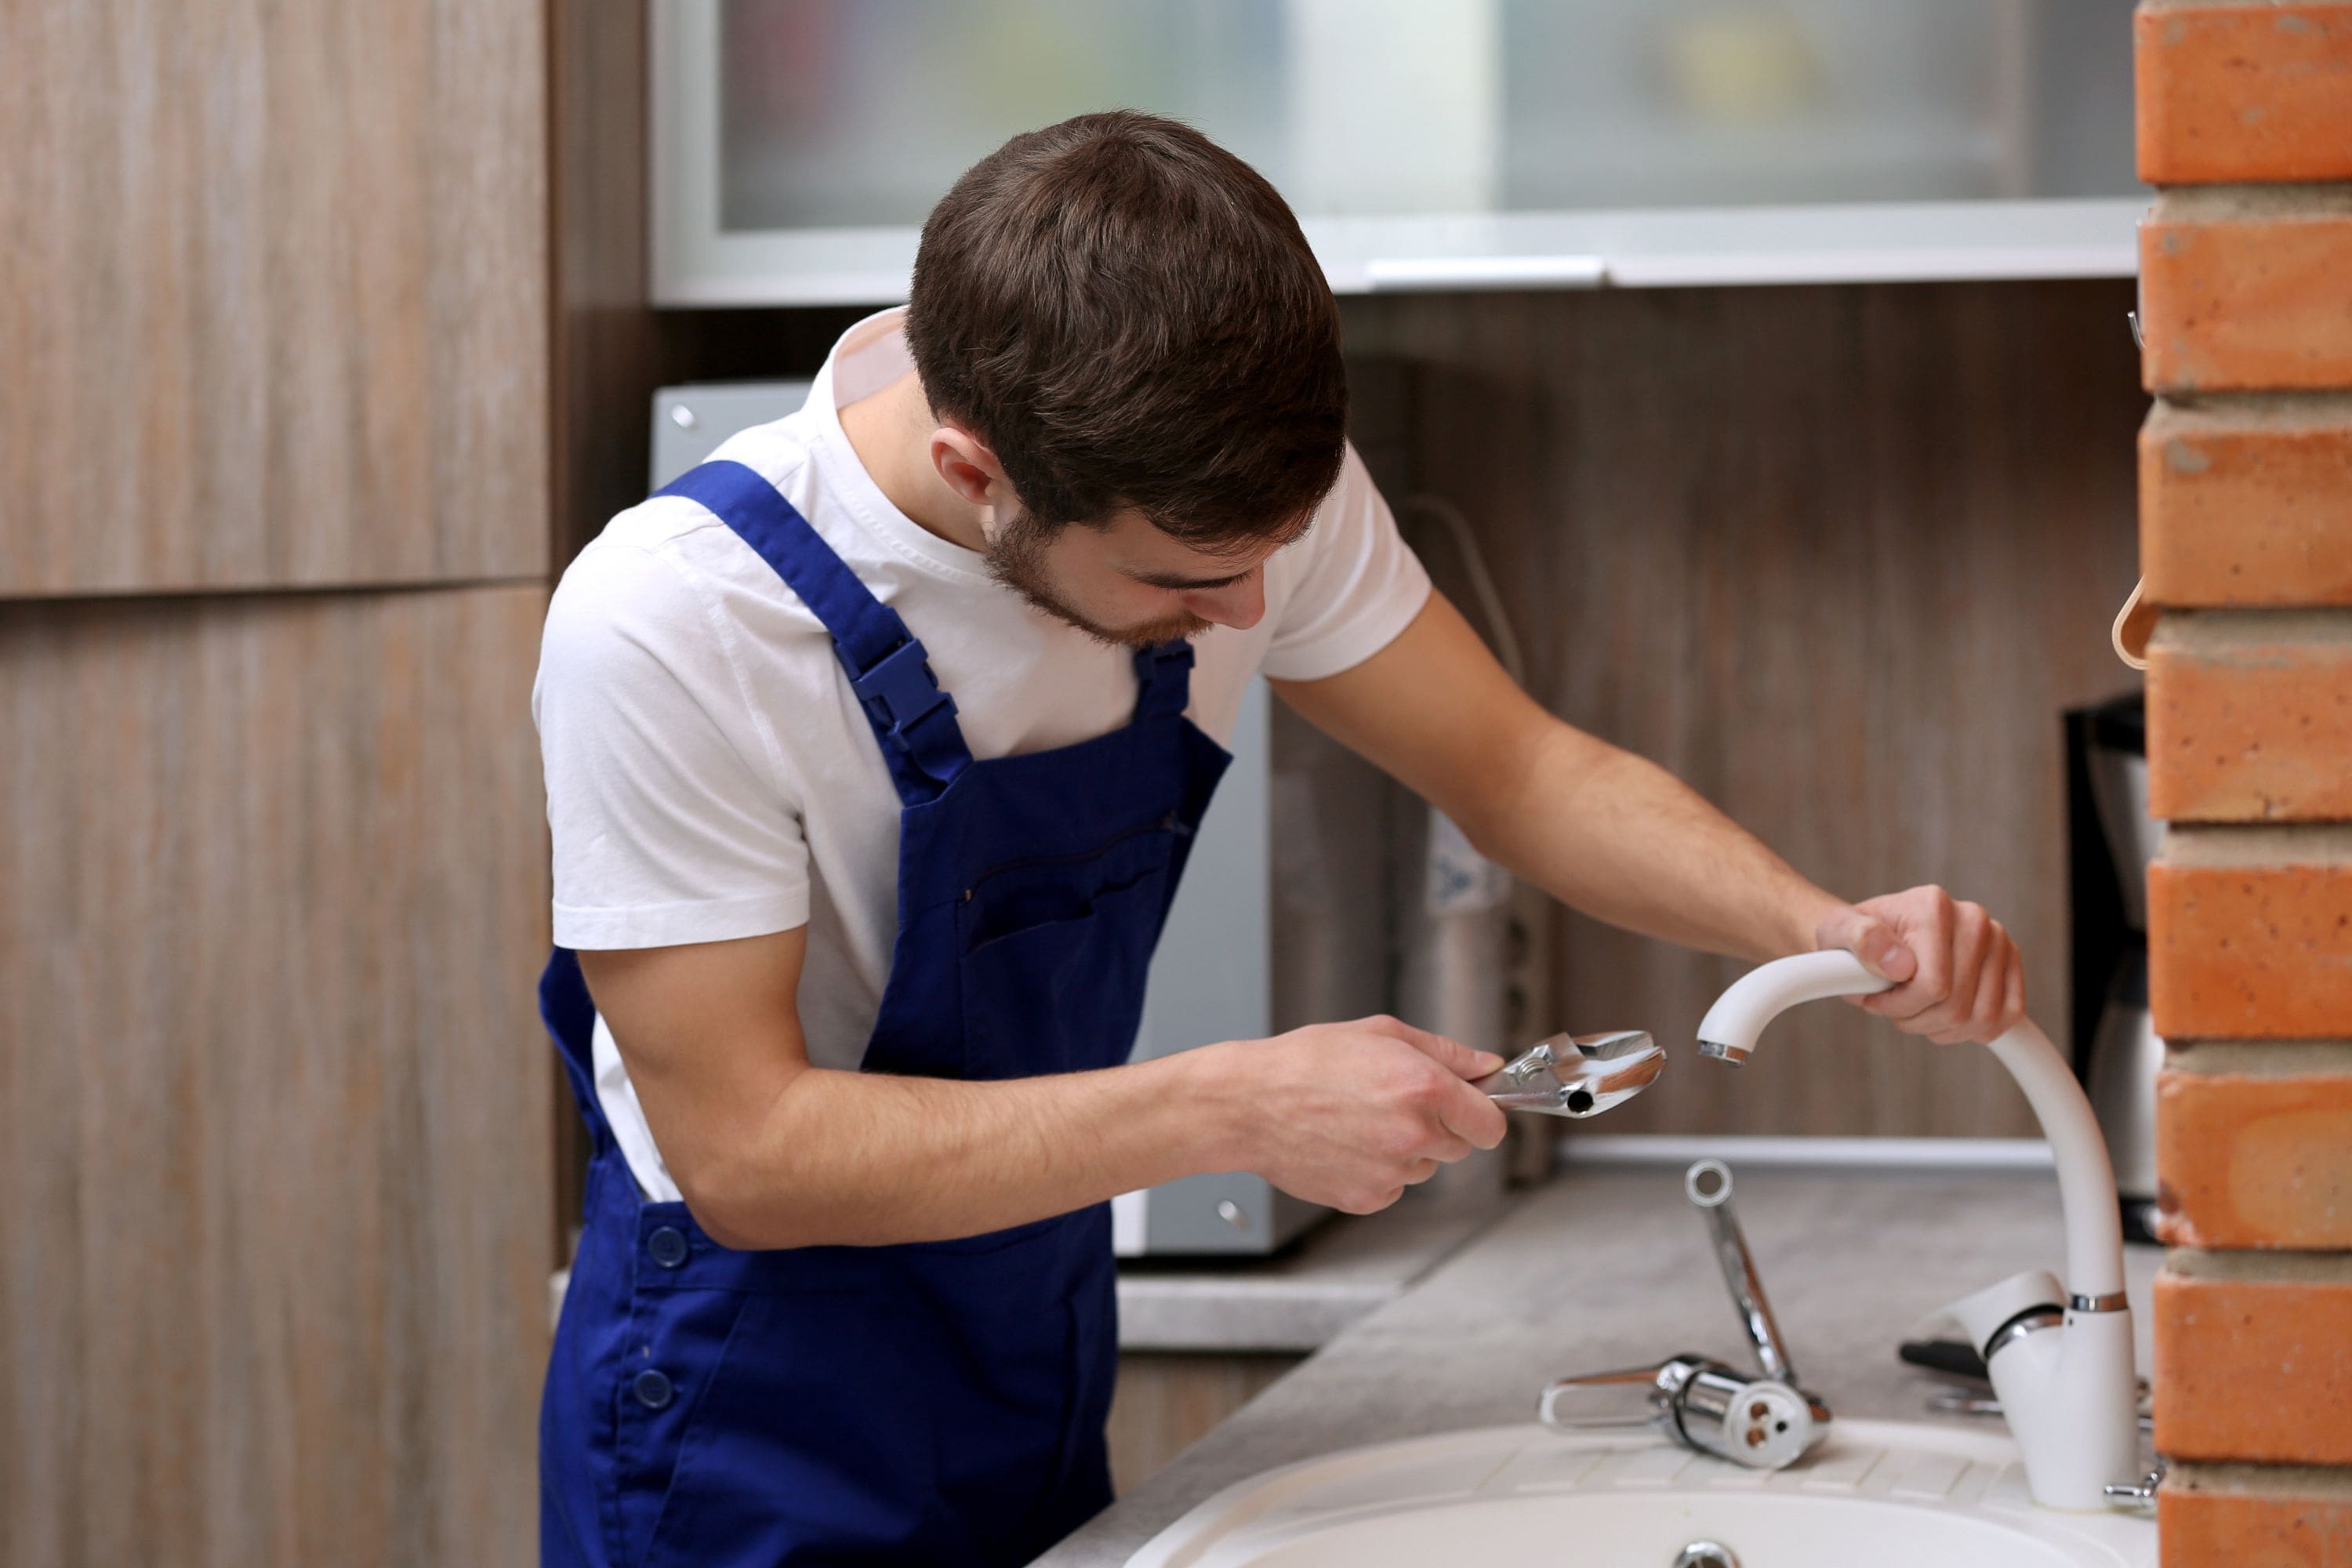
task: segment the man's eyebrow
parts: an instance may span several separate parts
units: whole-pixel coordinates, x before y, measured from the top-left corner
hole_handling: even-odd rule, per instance
[[[1209,590],[1226,586],[1243,580],[1265,565],[1262,559],[1244,570],[1218,577],[1188,577],[1179,574],[1128,573],[1131,579],[1144,584],[1171,590]],[[1307,534],[1317,514],[1311,511],[1273,539],[1276,552],[1296,542]]]
[[[1195,578],[1175,574],[1146,573],[1131,573],[1128,574],[1134,580],[1145,584],[1169,590],[1207,590],[1226,586],[1243,580],[1257,568],[1253,567],[1244,571],[1215,578]]]

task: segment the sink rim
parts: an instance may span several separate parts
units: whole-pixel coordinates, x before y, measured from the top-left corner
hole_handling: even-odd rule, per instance
[[[2105,1549],[2124,1562],[2153,1567],[2157,1560],[2154,1516],[2124,1512],[2071,1513],[2035,1506],[2026,1492],[2016,1447],[2005,1432],[1932,1423],[1840,1419],[1804,1463],[1783,1472],[1755,1472],[1633,1432],[1559,1433],[1531,1422],[1464,1428],[1335,1451],[1269,1469],[1225,1487],[1167,1525],[1127,1560],[1127,1568],[1179,1568],[1262,1531],[1268,1548],[1370,1517],[1476,1506],[1483,1501],[1579,1495],[1599,1507],[1612,1495],[1654,1499],[1690,1495],[1734,1504],[1743,1494],[1798,1499],[1829,1508],[1864,1502],[1975,1520],[2045,1542]],[[1967,1500],[1864,1489],[1889,1453],[1947,1456],[1993,1472]],[[1527,1479],[1501,1491],[1488,1490],[1517,1464],[1540,1466],[1547,1454],[1600,1450],[1603,1455],[1566,1483]],[[1622,1479],[1611,1455],[1685,1457],[1682,1466],[1664,1479]],[[1415,1482],[1374,1501],[1346,1501],[1340,1489],[1385,1473]],[[1803,1478],[1874,1447],[1881,1452],[1848,1481],[1809,1486]],[[1480,1477],[1466,1486],[1430,1480],[1433,1463],[1443,1459]],[[1335,1494],[1325,1519],[1280,1517],[1312,1509],[1318,1489]]]

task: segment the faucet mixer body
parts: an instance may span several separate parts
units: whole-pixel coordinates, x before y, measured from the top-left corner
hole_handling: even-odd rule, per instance
[[[2024,1092],[2053,1149],[2065,1224],[2065,1283],[2040,1270],[2017,1276],[1948,1307],[1982,1353],[2020,1452],[2036,1501],[2053,1508],[2093,1510],[2107,1507],[2106,1486],[2130,1483],[2137,1475],[2137,1394],[2130,1315],[2126,1302],[2120,1221],[2111,1165],[2091,1107],[2070,1069],[2038,1027],[2026,1019],[1989,1044]],[[1699,1026],[1699,1051],[1738,1066],[1750,1057],[1765,1026],[1784,1009],[1805,1001],[1883,991],[1891,985],[1845,952],[1823,952],[1776,961],[1751,971],[1725,992]]]

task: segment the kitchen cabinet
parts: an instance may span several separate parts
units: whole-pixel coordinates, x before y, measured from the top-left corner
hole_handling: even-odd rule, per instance
[[[1996,0],[1959,6],[1923,0],[1661,5],[1640,0],[679,0],[652,12],[651,237],[656,301],[672,305],[807,304],[902,300],[921,217],[961,170],[1014,132],[1113,104],[1170,114],[1196,125],[1264,172],[1291,202],[1338,291],[2129,274],[2139,195],[2130,156],[2130,0]]]
[[[17,1568],[129,1563],[247,1568],[529,1562],[536,1551],[534,1434],[548,1273],[557,1256],[555,1070],[532,1006],[548,921],[542,800],[527,705],[553,538],[548,11],[539,0],[280,7],[255,0],[95,0],[14,10],[0,53],[0,216],[11,266],[0,321],[0,1171],[16,1206],[0,1251],[0,1559]]]
[[[29,6],[12,18],[0,57],[0,230],[10,237],[8,284],[0,300],[0,597],[331,587],[541,576],[547,557],[546,89],[540,5],[530,0],[278,7],[253,0],[197,0],[166,5],[103,2]]]
[[[532,1457],[551,1235],[553,1088],[530,988],[548,922],[535,746],[523,719],[544,590],[536,584],[420,593],[47,602],[0,606],[0,1189],[12,1196],[0,1300],[1,1397],[13,1435],[0,1448],[0,1554],[15,1568],[147,1563],[222,1568],[531,1562],[536,1545]]]

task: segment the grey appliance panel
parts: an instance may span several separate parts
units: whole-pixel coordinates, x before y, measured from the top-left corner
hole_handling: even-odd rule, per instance
[[[1145,1252],[1150,1255],[1263,1255],[1279,1248],[1328,1212],[1280,1191],[1260,1177],[1242,1173],[1212,1173],[1181,1179],[1148,1191]]]
[[[1234,755],[1201,826],[1150,972],[1146,1006],[1132,1058],[1141,1060],[1221,1040],[1263,1037],[1270,1031],[1271,1000],[1269,931],[1268,694],[1264,679],[1254,679],[1244,694],[1229,749]]]
[[[768,423],[798,411],[805,403],[813,384],[806,381],[761,381],[686,384],[659,389],[653,398],[650,487],[656,490],[709,458],[728,437],[752,426]]]

